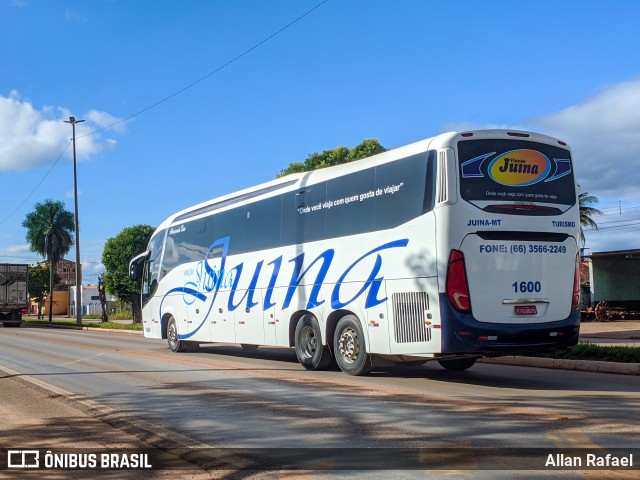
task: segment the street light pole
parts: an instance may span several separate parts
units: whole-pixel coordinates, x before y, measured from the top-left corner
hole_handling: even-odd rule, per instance
[[[72,116],[64,123],[69,123],[72,125],[73,137],[73,162],[74,184],[74,194],[75,240],[76,262],[76,321],[78,326],[82,326],[82,303],[81,299],[82,289],[82,279],[80,257],[79,223],[78,216],[78,203],[77,182],[76,149],[76,141],[75,124],[78,123],[84,122],[84,120],[77,120]]]

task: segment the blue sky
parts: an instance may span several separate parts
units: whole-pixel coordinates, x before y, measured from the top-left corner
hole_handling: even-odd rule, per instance
[[[599,197],[605,216],[597,218],[602,229],[587,233],[587,247],[594,251],[640,248],[640,36],[637,32],[640,1],[436,1],[330,0],[285,30],[216,73],[204,78],[319,4],[322,0],[118,1],[0,0],[0,183],[3,201],[0,210],[0,261],[35,262],[41,259],[28,251],[22,221],[35,204],[48,198],[64,201],[73,212],[73,177],[70,145],[71,127],[62,122],[72,115],[87,122],[79,125],[77,147],[82,259],[85,283],[96,283],[104,242],[126,227],[139,224],[156,225],[173,212],[202,201],[272,179],[278,171],[318,150],[353,145],[374,137],[390,149],[449,130],[490,127],[520,127],[558,136],[572,145],[578,180],[586,191]],[[115,127],[95,131],[132,116]]]

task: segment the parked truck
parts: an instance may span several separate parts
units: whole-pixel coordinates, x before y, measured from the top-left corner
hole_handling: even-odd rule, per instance
[[[22,315],[27,313],[29,308],[28,283],[28,272],[29,266],[26,264],[12,264],[0,263],[0,321],[6,327],[14,326],[19,327],[22,322]]]

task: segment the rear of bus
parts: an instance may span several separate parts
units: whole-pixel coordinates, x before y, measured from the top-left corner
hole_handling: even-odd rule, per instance
[[[439,150],[440,173],[450,176],[440,183],[448,185],[449,191],[438,208],[438,254],[441,272],[440,303],[443,353],[480,353],[489,356],[548,350],[576,345],[578,339],[580,315],[579,308],[579,277],[577,273],[579,246],[579,210],[571,152],[565,143],[553,138],[528,132],[490,130],[461,133],[448,138]]]

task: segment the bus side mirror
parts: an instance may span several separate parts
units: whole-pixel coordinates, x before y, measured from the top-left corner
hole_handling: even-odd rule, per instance
[[[139,276],[139,270],[142,263],[150,256],[150,251],[146,251],[134,257],[130,262],[129,267],[129,276],[131,280],[138,280]]]
[[[129,276],[131,280],[138,280],[139,276],[138,274],[139,264],[131,264],[130,267]]]

